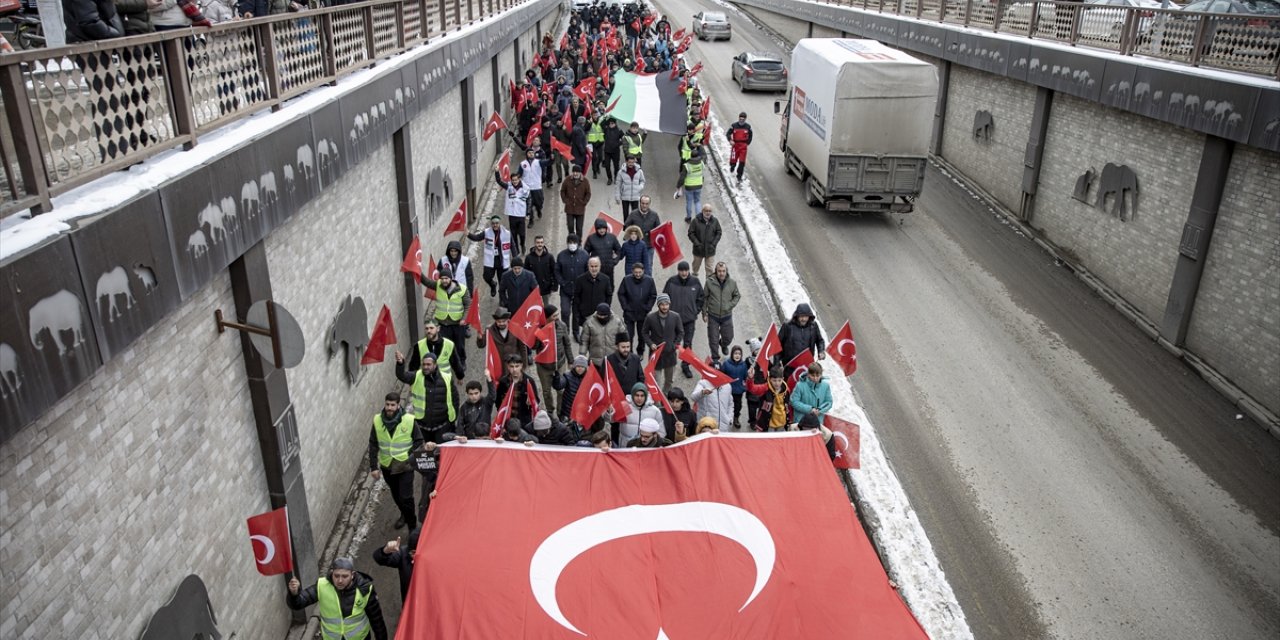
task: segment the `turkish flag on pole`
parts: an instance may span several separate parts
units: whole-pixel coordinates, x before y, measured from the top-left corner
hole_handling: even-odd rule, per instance
[[[646,66],[645,59],[641,56],[637,56],[635,63],[635,70],[637,74],[641,74],[645,72]]]
[[[700,113],[700,120],[706,121],[709,115],[712,99],[710,95],[708,95],[703,102]]]
[[[508,388],[506,395],[495,416],[490,431],[490,438],[495,439],[500,437],[505,427],[506,422],[511,418],[512,414],[513,400],[515,393],[514,386]]]
[[[247,525],[257,569],[261,575],[268,576],[292,572],[293,568],[290,531],[286,506],[269,512],[248,518]]]
[[[573,161],[573,154],[569,145],[564,143],[553,136],[551,137],[551,147],[554,152],[558,153],[568,161]],[[566,112],[566,118],[568,115]]]
[[[849,322],[846,321],[827,347],[826,351],[841,368],[846,377],[855,374],[857,367],[856,344],[853,338]]]
[[[699,373],[701,377],[709,382],[714,389],[733,382],[733,378],[715,368],[710,366],[700,359],[692,349],[688,349],[681,346],[677,346],[677,351],[678,359],[688,364]]]
[[[674,81],[679,75],[680,70],[678,66],[673,66],[669,75],[669,80]]]
[[[796,355],[791,361],[786,364],[786,368],[792,372],[787,381],[789,388],[794,389],[803,376],[807,374],[807,369],[808,365],[814,362],[814,357],[812,351],[806,350]]]
[[[568,38],[567,31],[564,35],[563,33],[559,43],[558,51],[562,51],[568,49],[569,38]]]
[[[594,98],[597,88],[597,79],[594,77],[587,77],[578,83],[574,90],[574,94],[581,98],[584,102],[588,102]]]
[[[609,406],[608,391],[598,369],[592,365],[588,365],[586,374],[578,389],[570,413],[570,419],[577,423],[585,428],[589,428]]]
[[[526,136],[526,147],[533,145],[533,141],[540,137],[542,130],[540,123],[534,123],[530,127]]]
[[[467,310],[466,314],[464,318],[463,324],[472,328],[475,332],[479,333],[483,328],[481,324],[479,313],[479,296],[473,295],[471,303]]]
[[[827,414],[824,418],[824,426],[831,430],[833,439],[836,440],[835,449],[834,467],[842,469],[860,469],[860,425]]]
[[[656,380],[655,372],[657,363],[666,345],[667,344],[663,343],[658,345],[651,354],[644,368],[644,380],[649,392],[650,396],[658,400],[662,408],[666,413],[670,414],[674,412],[668,400]]]
[[[539,410],[540,410],[536,388],[531,379],[526,379],[525,390],[527,401],[530,408],[530,415],[535,417]]]
[[[703,64],[701,61],[697,63],[689,70],[688,75],[691,78],[696,76],[703,68]]]
[[[482,138],[486,143],[498,130],[507,129],[507,125],[496,110],[495,110],[487,122],[482,133]]]
[[[553,365],[557,363],[558,355],[555,331],[556,327],[554,322],[549,322],[535,332],[536,344],[540,345],[535,353],[534,362],[541,364]]]
[[[522,94],[518,89],[514,79],[509,79],[509,92],[512,105],[518,113],[523,108],[522,103]]]
[[[602,66],[599,76],[600,76],[600,84],[608,86],[610,79],[611,70],[608,64]],[[607,113],[613,107],[608,107],[605,112]],[[616,106],[617,100],[616,98],[613,104]]]
[[[488,335],[486,341],[486,350],[485,369],[491,381],[495,384],[501,378],[503,371],[503,365],[500,353],[497,347],[492,335]]]
[[[622,640],[872,639],[879,640],[924,640],[928,637],[892,585],[835,474],[818,433],[802,433],[705,435],[661,449],[615,449],[607,453],[571,447],[519,447],[484,441],[446,445],[431,512],[421,537],[415,562],[430,569],[414,571],[396,638],[468,638],[542,640],[572,638]],[[480,603],[492,601],[497,593],[507,605],[478,614]],[[481,554],[457,551],[475,547],[476,540],[494,541]],[[798,489],[779,497],[779,478]],[[566,491],[586,480],[590,490]]]
[[[673,34],[671,39],[673,42],[676,41],[682,40],[685,34],[685,28],[681,28]]]
[[[460,232],[464,232],[466,228],[467,216],[467,201],[465,195],[460,204],[456,209],[449,223],[445,229],[443,235],[447,236],[453,233]]]
[[[422,251],[419,237],[415,236],[411,243],[400,268],[401,272],[412,273],[420,278],[422,271]]]
[[[759,352],[757,356],[757,367],[766,374],[771,366],[771,362],[773,357],[781,352],[781,346],[776,323],[771,323],[770,327],[764,338]]]
[[[609,405],[614,411],[612,418],[612,422],[620,422],[628,416],[631,410],[627,392],[623,390],[611,364],[605,358],[604,365],[604,373]]]
[[[506,149],[498,161],[498,169],[500,178],[505,182],[509,182],[511,178],[510,162],[511,156],[510,149]]]
[[[528,347],[532,347],[535,343],[537,330],[546,322],[545,314],[542,305],[542,298],[539,288],[535,287],[528,295],[517,311],[513,314],[508,326],[512,334]]]
[[[663,268],[667,268],[680,260],[683,256],[671,221],[667,221],[652,230],[649,234],[650,245],[654,248],[655,252],[659,257]]]
[[[621,237],[623,227],[623,223],[604,211],[599,211],[597,218],[599,220],[604,220],[608,226],[608,232],[617,237]]]
[[[426,268],[428,278],[434,280],[438,279],[439,273],[438,264],[433,255],[428,254],[428,261],[423,263]],[[436,292],[434,288],[424,287],[424,298],[436,300]]]
[[[384,304],[380,312],[361,360],[361,365],[384,362],[385,348],[391,345],[395,345],[397,341],[391,314],[388,307]]]

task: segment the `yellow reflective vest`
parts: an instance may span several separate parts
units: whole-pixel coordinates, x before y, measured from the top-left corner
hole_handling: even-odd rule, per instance
[[[351,615],[343,617],[340,600],[336,589],[326,577],[320,577],[317,583],[318,610],[322,636],[326,640],[362,640],[370,636],[371,630],[365,609],[373,588],[372,584],[366,585],[366,590],[357,587],[351,613]]]
[[[389,432],[383,421],[383,415],[380,411],[374,418],[374,426],[379,445],[378,458],[380,466],[389,467],[393,461],[406,461],[413,446],[413,440],[414,414],[405,414],[396,426],[394,433]]]

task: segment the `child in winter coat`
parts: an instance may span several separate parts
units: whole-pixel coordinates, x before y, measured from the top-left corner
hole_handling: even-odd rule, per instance
[[[672,413],[663,413],[664,424],[668,440],[679,441],[692,434],[692,429],[696,422],[697,417],[683,391],[678,387],[674,387],[665,395],[672,408]],[[681,431],[685,433],[684,437],[679,436]]]
[[[492,396],[485,392],[484,386],[479,380],[471,380],[465,385],[466,399],[458,410],[459,431],[464,437],[473,439],[489,437],[493,403]]]
[[[821,364],[815,362],[808,365],[807,374],[798,381],[795,388],[792,392],[790,402],[795,414],[801,416],[811,414],[816,416],[820,423],[833,405],[832,397],[828,383],[823,375],[823,370]]]
[[[709,417],[715,418],[718,425],[731,425],[733,406],[731,385],[727,384],[715,388],[705,379],[701,379],[691,394],[691,399],[695,404],[698,419]]]
[[[741,346],[736,345],[731,348],[729,359],[722,361],[720,368],[725,374],[733,378],[733,382],[730,386],[733,402],[733,426],[735,430],[741,429],[740,418],[746,387],[746,381],[749,375],[749,365],[743,357],[743,350]]]
[[[747,382],[747,392],[761,397],[756,415],[752,417],[752,428],[757,431],[784,431],[792,421],[792,409],[789,402],[790,390],[787,385],[782,367],[776,366],[769,370],[767,381],[763,383],[757,383],[753,380]]]

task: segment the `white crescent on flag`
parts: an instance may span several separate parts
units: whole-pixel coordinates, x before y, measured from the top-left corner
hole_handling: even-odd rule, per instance
[[[265,564],[269,563],[274,559],[276,551],[274,543],[268,536],[262,535],[251,535],[250,539],[263,545],[266,557],[260,558],[255,554],[255,559],[258,564]]]

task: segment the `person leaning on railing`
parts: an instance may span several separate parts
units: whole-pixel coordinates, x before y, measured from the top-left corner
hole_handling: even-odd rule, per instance
[[[110,39],[123,36],[125,32],[121,18],[113,0],[62,0],[63,10],[66,27],[66,40],[68,44]]]
[[[245,18],[261,17],[289,12],[296,12],[304,10],[306,6],[295,1],[289,0],[240,0],[237,5],[237,13]]]

